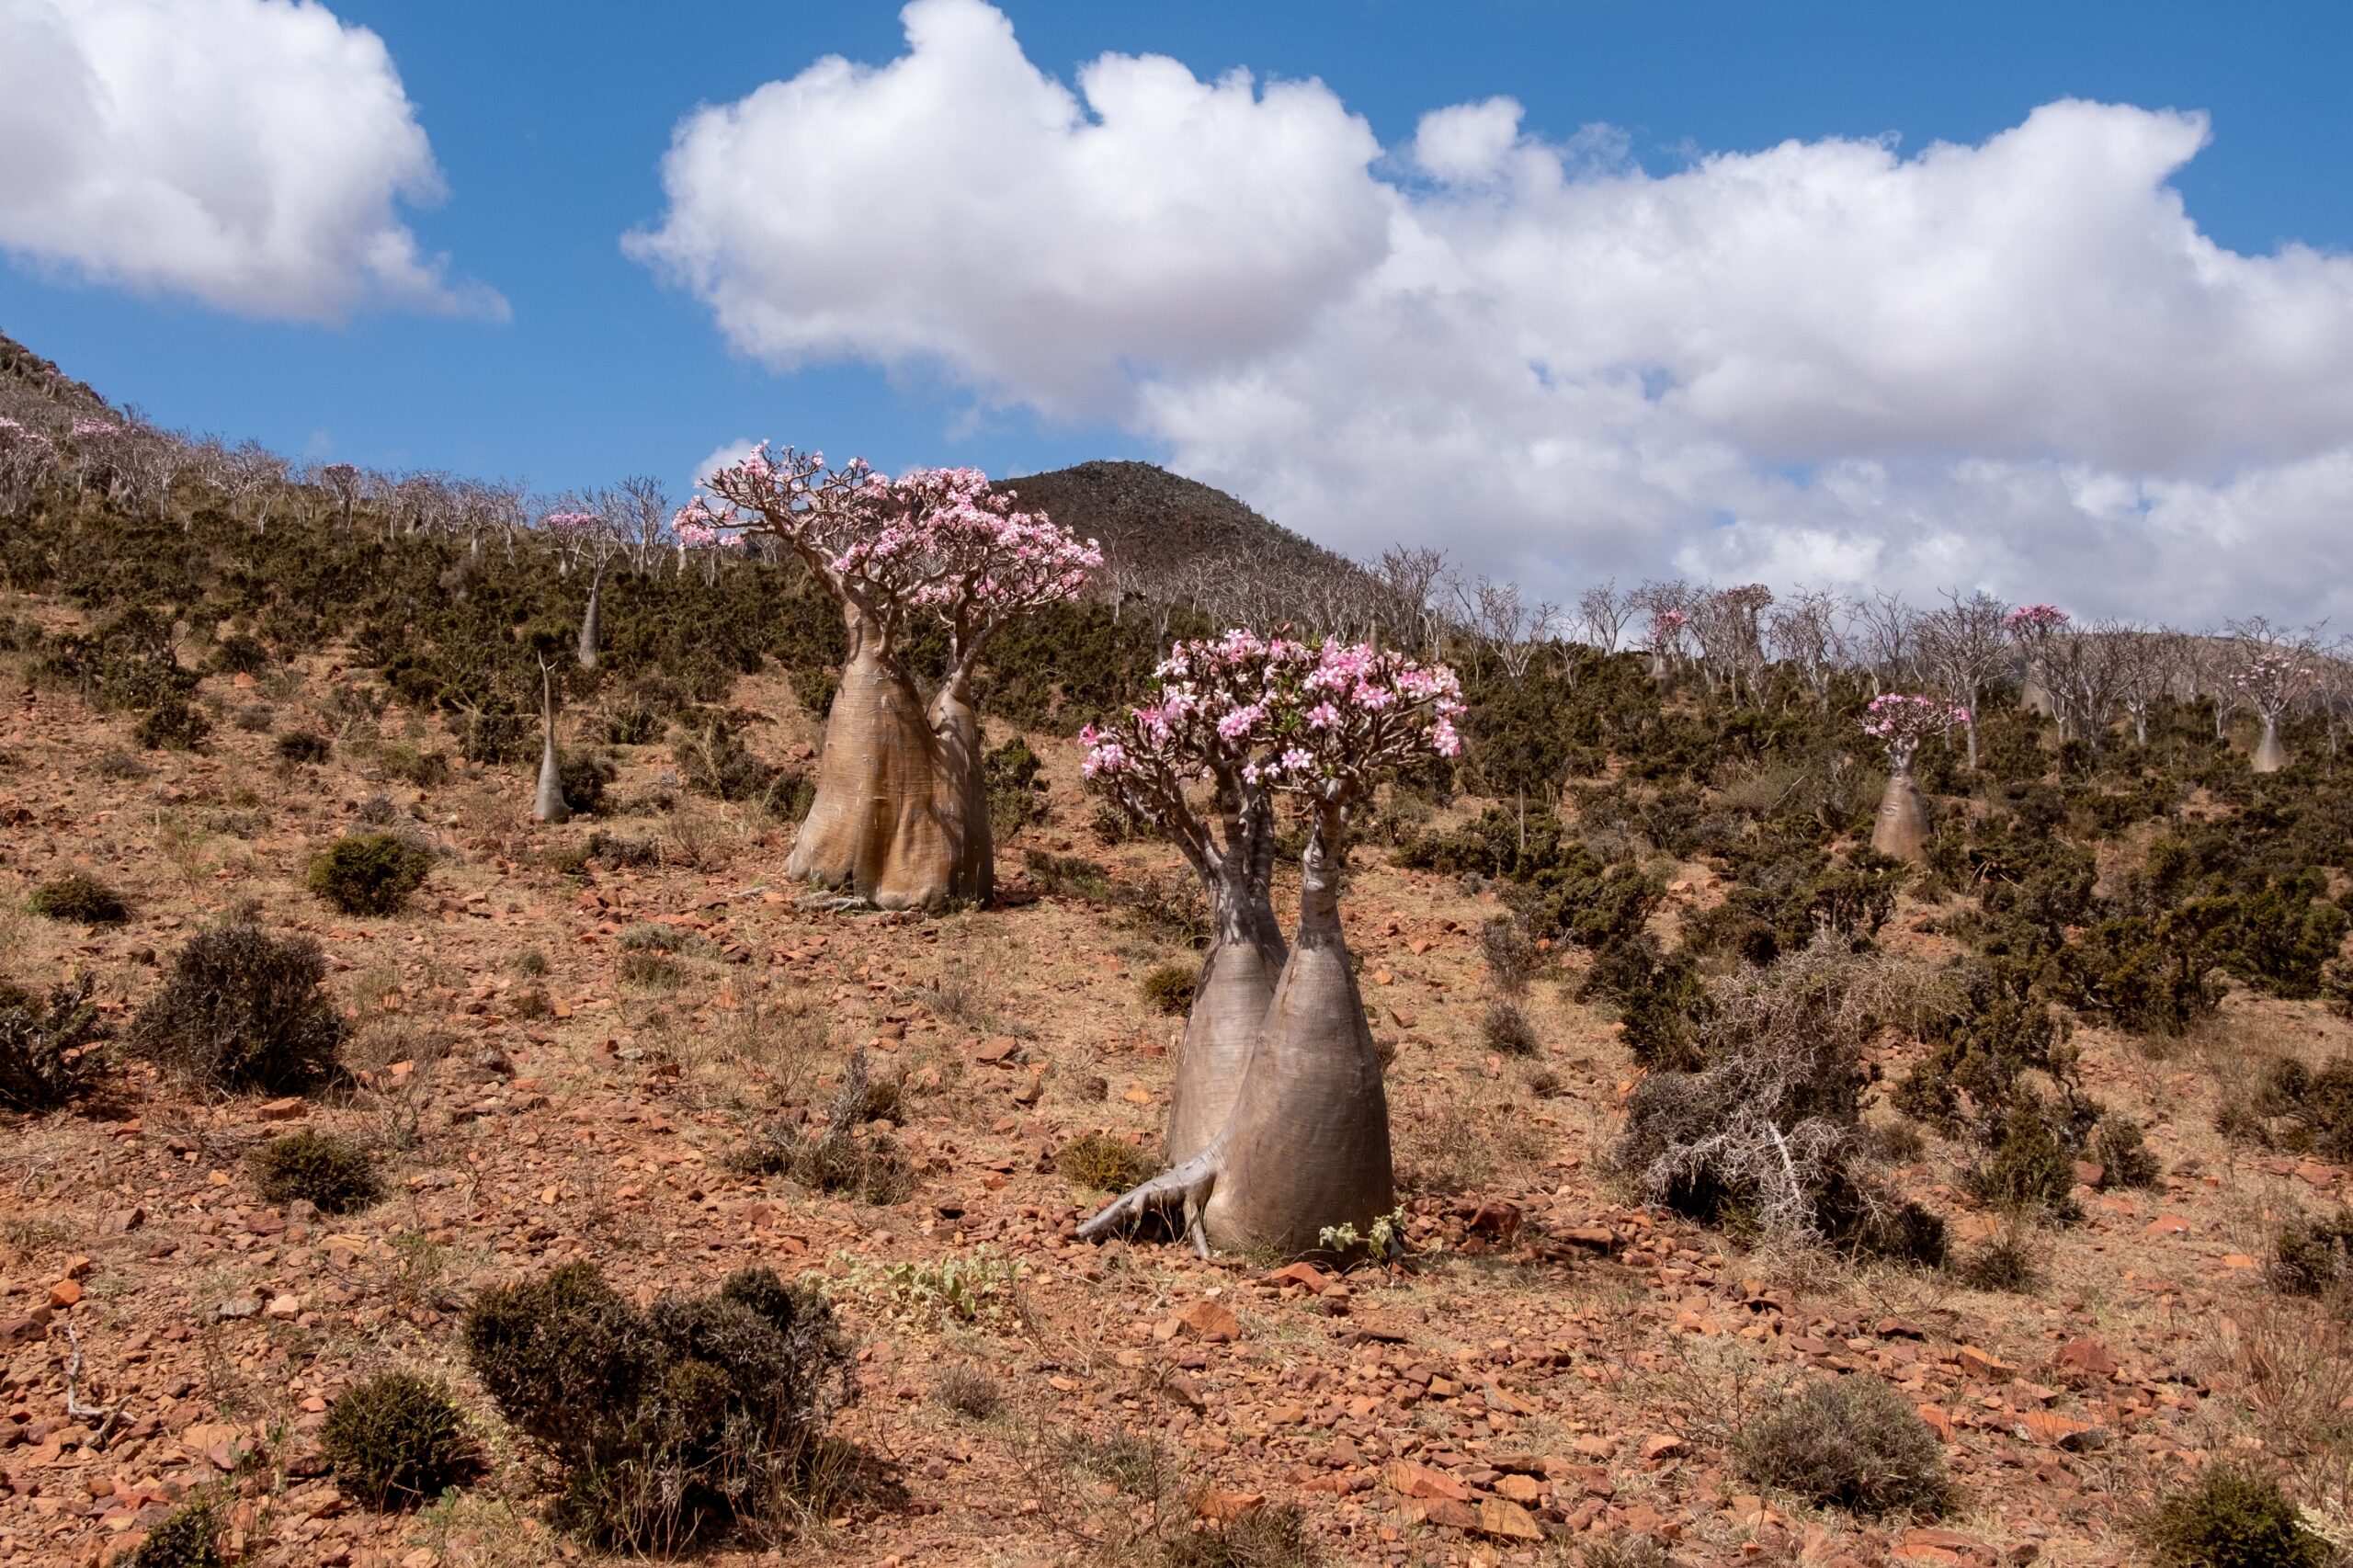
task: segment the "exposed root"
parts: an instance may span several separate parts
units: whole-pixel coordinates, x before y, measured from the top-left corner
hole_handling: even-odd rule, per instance
[[[874,911],[878,906],[870,899],[852,893],[815,892],[804,895],[795,900],[795,908],[803,912],[829,913]]]
[[[1205,1258],[1210,1255],[1200,1213],[1219,1175],[1222,1139],[1190,1160],[1128,1191],[1078,1228],[1079,1239],[1092,1241],[1140,1220],[1144,1215],[1182,1203],[1186,1231],[1199,1256]]]
[[[84,1366],[84,1354],[75,1327],[70,1323],[66,1325],[72,1354],[65,1374],[65,1408],[69,1420],[97,1420],[100,1423],[90,1443],[95,1449],[103,1450],[112,1429],[120,1416],[122,1406],[93,1407],[83,1404],[78,1398],[79,1381]]]

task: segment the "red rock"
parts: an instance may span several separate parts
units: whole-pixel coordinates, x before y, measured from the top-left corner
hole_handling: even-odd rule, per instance
[[[1212,1486],[1204,1490],[1196,1505],[1197,1517],[1219,1522],[1226,1522],[1242,1517],[1256,1510],[1265,1503],[1265,1494],[1257,1493],[1236,1493]]]
[[[1962,1346],[1956,1354],[1963,1372],[1995,1381],[2007,1381],[2015,1373],[2016,1369],[1977,1346]]]
[[[1949,1443],[1954,1441],[1955,1430],[1950,1414],[1935,1403],[1924,1403],[1916,1407],[1916,1413],[1922,1421],[1933,1429],[1942,1442]]]
[[[1497,1494],[1510,1502],[1526,1506],[1533,1506],[1540,1504],[1550,1495],[1551,1488],[1549,1484],[1534,1477],[1521,1474],[1506,1474],[1496,1482],[1494,1488]]]
[[[2110,1349],[2097,1337],[2083,1336],[2069,1341],[2061,1347],[2054,1359],[2057,1365],[2065,1369],[2092,1376],[2113,1379],[2119,1369],[2119,1364]]]
[[[1517,1235],[1522,1224],[1522,1212],[1517,1206],[1506,1202],[1487,1202],[1480,1205],[1469,1218],[1469,1229],[1478,1233],[1494,1235],[1507,1239]]]
[[[1679,1437],[1665,1434],[1654,1434],[1643,1438],[1640,1448],[1641,1456],[1646,1461],[1654,1461],[1681,1452],[1685,1445]]]
[[[56,1310],[67,1310],[77,1304],[83,1298],[84,1291],[80,1282],[68,1278],[57,1282],[51,1287],[48,1296],[50,1305]]]
[[[2188,1234],[2191,1228],[2188,1220],[2177,1215],[2165,1214],[2159,1216],[2143,1228],[2143,1234],[2151,1236],[2172,1236]]]
[[[1526,1510],[1510,1502],[1489,1497],[1472,1504],[1445,1499],[1433,1504],[1427,1512],[1428,1522],[1503,1540],[1540,1541],[1544,1538],[1541,1527]]]
[[[1312,1295],[1322,1295],[1335,1281],[1310,1264],[1301,1262],[1291,1264],[1264,1277],[1263,1283],[1279,1287],[1296,1286]]]
[[[1469,1502],[1472,1494],[1469,1488],[1450,1476],[1410,1460],[1395,1459],[1383,1469],[1383,1479],[1392,1491],[1408,1497]]]
[[[289,1096],[267,1102],[257,1108],[256,1113],[263,1120],[288,1120],[300,1119],[307,1114],[307,1106],[299,1096]]]
[[[1241,1324],[1231,1310],[1213,1298],[1202,1298],[1177,1313],[1176,1320],[1181,1331],[1211,1343],[1230,1342],[1240,1337]]]

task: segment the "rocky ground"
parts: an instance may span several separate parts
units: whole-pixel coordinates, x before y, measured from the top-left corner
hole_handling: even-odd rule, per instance
[[[222,723],[207,754],[131,753],[127,726],[0,669],[0,970],[26,984],[90,972],[108,1017],[126,1019],[190,930],[242,903],[325,943],[358,1085],[314,1100],[194,1100],[131,1065],[108,1104],[0,1128],[0,1564],[102,1562],[120,1554],[194,1486],[233,1486],[235,1546],[261,1564],[512,1564],[579,1557],[536,1519],[547,1479],[508,1438],[454,1346],[453,1324],[475,1289],[585,1256],[641,1299],[758,1262],[823,1278],[857,1341],[861,1397],[839,1425],[860,1456],[788,1553],[811,1562],[963,1564],[1140,1561],[1142,1541],[1255,1507],[1297,1502],[1328,1562],[1553,1563],[1647,1534],[1682,1562],[2097,1563],[2131,1560],[2129,1515],[2222,1453],[2256,1448],[2297,1460],[2309,1498],[2343,1506],[2347,1460],[2311,1437],[2353,1390],[2330,1320],[2268,1290],[2259,1263],[2279,1218],[2337,1200],[2343,1171],[2234,1151],[2211,1130],[2218,1079],[2260,1052],[2343,1051],[2347,1027],[2313,1007],[2231,1003],[2209,1034],[2163,1055],[2086,1031],[2092,1086],[2143,1123],[2168,1174],[2154,1192],[2083,1195],[2085,1221],[2038,1238],[2048,1279],[2031,1295],[1982,1294],[1933,1274],[1743,1250],[1723,1235],[1631,1206],[1605,1158],[1632,1069],[1606,1020],[1543,981],[1529,1002],[1544,1044],[1526,1061],[1488,1054],[1477,1021],[1493,994],[1472,937],[1494,901],[1362,855],[1346,915],[1385,1040],[1414,1262],[1341,1277],[1149,1244],[1079,1244],[1073,1227],[1101,1199],[1054,1173],[1054,1154],[1089,1131],[1154,1144],[1179,1024],[1145,1007],[1138,979],[1180,949],[1110,904],[1037,891],[1022,869],[1025,846],[1092,856],[1131,882],[1179,871],[1165,847],[1094,842],[1071,743],[1043,738],[1052,813],[1004,852],[1005,908],[938,919],[803,912],[779,879],[790,827],[723,804],[534,830],[521,773],[467,769],[425,791],[385,776],[363,737],[447,744],[398,709],[361,724],[324,767],[281,767],[270,735]],[[1961,1502],[1942,1520],[1856,1522],[1739,1481],[1728,1437],[1811,1369],[1888,1379],[1944,1439]],[[494,1463],[471,1493],[416,1513],[376,1515],[339,1493],[314,1444],[328,1402],[358,1377],[391,1366],[444,1373],[475,1413]],[[727,1157],[772,1118],[819,1106],[858,1045],[906,1085],[902,1137],[920,1168],[910,1199],[870,1209],[730,1170]],[[301,889],[307,855],[380,797],[442,853],[409,913],[381,920],[336,919]],[[393,1197],[336,1219],[261,1202],[245,1156],[299,1124],[362,1134],[391,1152]],[[276,728],[350,720],[327,665],[245,686],[207,681],[227,714],[266,704]],[[74,869],[131,895],[129,925],[83,929],[22,913],[30,886]],[[658,865],[569,874],[551,862],[596,831],[655,842]],[[1966,1238],[1985,1230],[1934,1143],[1904,1178]],[[752,743],[779,758],[815,739],[780,681],[754,680],[737,700],[781,718]],[[977,1418],[942,1402],[942,1377],[970,1366],[995,1382],[1003,1405]],[[629,934],[651,924],[678,932],[667,968],[620,970]],[[614,792],[656,790],[667,753],[636,749]]]

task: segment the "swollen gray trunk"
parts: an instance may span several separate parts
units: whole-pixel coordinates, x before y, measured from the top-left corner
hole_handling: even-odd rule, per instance
[[[556,824],[567,822],[572,814],[563,792],[551,674],[542,663],[542,706],[543,746],[532,815],[539,822]]]
[[[2262,733],[2251,759],[2252,771],[2260,774],[2275,773],[2286,768],[2290,759],[2278,733],[2276,720],[2268,715],[2264,717]]]
[[[861,616],[847,614],[851,649],[827,718],[813,806],[798,834],[785,869],[789,877],[855,894],[882,908],[934,907],[952,900],[983,902],[993,894],[993,850],[977,757],[977,729],[967,704],[943,690],[937,732],[908,673]]]
[[[1338,815],[1332,812],[1317,824],[1303,858],[1300,926],[1223,1125],[1200,1153],[1122,1197],[1079,1228],[1082,1238],[1098,1237],[1143,1211],[1181,1203],[1197,1249],[1268,1250],[1297,1257],[1324,1250],[1323,1231],[1347,1225],[1361,1236],[1395,1206],[1388,1121],[1381,1069],[1336,912]]]
[[[1165,1135],[1165,1157],[1171,1165],[1181,1165],[1206,1147],[1231,1115],[1253,1049],[1288,958],[1288,949],[1263,889],[1255,894],[1247,888],[1229,893],[1211,889],[1213,937],[1200,971],[1179,1054]]]
[[[1908,767],[1899,767],[1891,774],[1875,818],[1870,847],[1881,854],[1915,864],[1926,863],[1928,829],[1925,807]]]
[[[577,662],[583,669],[597,670],[599,661],[601,585],[603,571],[600,566],[594,576],[585,609],[578,637]]]

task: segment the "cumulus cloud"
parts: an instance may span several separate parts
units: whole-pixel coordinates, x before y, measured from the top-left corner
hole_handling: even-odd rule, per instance
[[[426,256],[399,215],[400,203],[428,204],[444,196],[440,173],[383,42],[369,29],[346,25],[315,0],[0,0],[0,248],[41,268],[145,292],[186,295],[231,312],[273,319],[333,322],[371,304],[505,315],[506,302],[486,288],[449,281],[442,259]]]
[[[879,69],[832,59],[683,122],[665,166],[669,214],[631,244],[705,298],[735,344],[782,367],[837,357],[938,367],[985,398],[1119,419],[1186,471],[1339,548],[1367,552],[1397,539],[1444,545],[1472,569],[1515,572],[1552,593],[1604,572],[1930,587],[1951,583],[2067,601],[2083,612],[2180,615],[2353,610],[2331,540],[2353,506],[2353,261],[2295,245],[2243,256],[2203,235],[2169,182],[2210,136],[2201,115],[2063,100],[1975,146],[1835,139],[1699,157],[1668,173],[1645,172],[1605,127],[1552,144],[1529,134],[1511,98],[1434,108],[1393,156],[1320,84],[1204,83],[1170,60],[1103,56],[1067,91],[1025,59],[1006,18],[979,0],[921,0],[905,10],[908,52]]]

